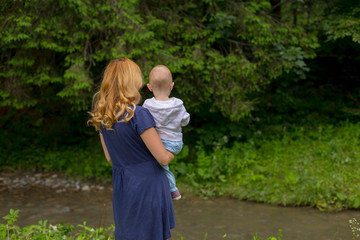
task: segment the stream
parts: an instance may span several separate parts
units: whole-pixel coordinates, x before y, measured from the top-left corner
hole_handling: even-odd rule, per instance
[[[270,236],[276,236],[279,229],[282,229],[283,240],[352,240],[352,235],[348,220],[355,218],[360,221],[360,211],[354,210],[347,210],[336,213],[330,213],[322,212],[317,209],[308,207],[284,207],[236,200],[227,197],[205,200],[191,194],[183,194],[182,200],[174,201],[175,214],[177,227],[172,230],[172,239],[197,240],[204,240],[207,234],[206,240],[216,240],[223,239],[223,235],[226,234],[226,239],[252,240],[255,233],[260,237],[265,239]],[[60,191],[49,187],[39,186],[29,186],[13,188],[3,188],[0,192],[0,217],[8,215],[9,209],[20,209],[19,219],[17,225],[22,226],[37,224],[39,220],[47,219],[49,224],[55,224],[63,222],[75,225],[80,224],[86,221],[88,226],[97,227],[107,227],[113,223],[112,206],[112,191],[109,183],[106,187],[83,191]]]

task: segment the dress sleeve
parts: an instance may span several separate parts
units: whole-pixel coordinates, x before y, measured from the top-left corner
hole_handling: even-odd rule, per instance
[[[156,125],[152,115],[151,114],[148,109],[138,106],[137,105],[133,119],[134,117],[134,127],[136,132],[140,135],[147,129],[153,127],[157,126]]]

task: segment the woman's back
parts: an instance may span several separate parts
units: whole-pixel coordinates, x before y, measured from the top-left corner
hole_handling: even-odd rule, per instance
[[[147,161],[153,161],[157,162],[145,145],[140,136],[143,131],[156,125],[148,110],[139,106],[137,106],[134,113],[134,117],[128,122],[121,121],[122,118],[119,119],[119,122],[115,123],[112,130],[107,130],[104,128],[102,128],[102,134],[104,138],[106,145],[108,151],[112,161],[113,166],[120,167],[124,167],[130,165],[136,164]]]
[[[151,115],[147,109],[137,106],[134,112],[133,118],[128,122],[119,122],[115,123],[112,130],[101,129],[102,134],[113,165],[113,202],[115,225],[115,238],[118,240],[123,239],[140,240],[161,240],[171,238],[170,229],[175,227],[175,221],[173,208],[168,181],[160,165],[152,155],[142,140],[140,136],[147,128],[155,127],[155,123]]]

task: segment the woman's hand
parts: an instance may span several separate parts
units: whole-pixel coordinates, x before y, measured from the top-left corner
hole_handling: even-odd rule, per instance
[[[146,129],[140,136],[147,147],[154,157],[161,165],[165,166],[167,165],[173,160],[174,156],[172,153],[166,150],[156,130],[153,126],[150,128]]]

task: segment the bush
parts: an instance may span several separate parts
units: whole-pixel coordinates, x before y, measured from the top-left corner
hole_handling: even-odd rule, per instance
[[[63,173],[67,176],[84,178],[85,179],[92,179],[109,181],[111,178],[111,165],[106,160],[101,147],[100,140],[97,138],[88,141],[82,145],[68,146],[48,148],[40,147],[35,147],[29,146],[17,151],[12,151],[2,157],[1,162],[0,171],[5,171],[10,169],[14,169],[32,171],[50,172],[59,171]]]
[[[205,152],[201,146],[198,149],[197,159],[185,166],[178,162],[174,167],[174,172],[178,173],[187,184],[200,188],[203,195],[208,196],[230,195],[242,199],[285,205],[306,205],[315,206],[323,210],[340,210],[344,208],[360,208],[360,198],[358,194],[360,187],[360,177],[358,173],[358,167],[360,163],[360,153],[358,149],[360,141],[360,124],[345,123],[339,126],[327,125],[314,127],[295,127],[290,130],[286,128],[278,128],[271,137],[262,137],[260,132],[251,139],[245,142],[235,142],[231,148],[225,147],[215,148],[213,152]]]
[[[9,214],[2,219],[6,220],[6,224],[0,224],[0,235],[1,239],[11,239],[16,240],[23,239],[27,239],[46,240],[51,239],[58,240],[56,239],[67,240],[87,240],[91,239],[102,240],[114,240],[114,224],[107,228],[97,228],[97,229],[87,226],[85,222],[75,227],[71,225],[64,224],[64,223],[53,225],[47,224],[47,220],[41,221],[36,225],[32,225],[21,228],[15,224],[18,218],[19,210],[15,210],[11,209]],[[278,238],[272,237],[267,238],[267,240],[281,240],[282,235],[279,229]],[[255,233],[254,240],[263,240],[256,235]],[[227,239],[227,235],[223,234],[223,239]],[[207,235],[206,233],[204,239],[206,239]],[[181,237],[180,239],[182,240],[185,238]]]
[[[36,225],[32,225],[21,228],[15,224],[18,218],[19,210],[15,210],[11,209],[9,214],[2,218],[8,222],[5,224],[0,224],[0,235],[1,239],[35,239],[39,240],[56,239],[69,240],[74,239],[78,240],[97,239],[109,240],[114,239],[114,234],[113,236],[114,229],[113,225],[107,228],[101,228],[95,229],[90,227],[86,225],[86,222],[76,227],[64,223],[53,225],[47,224],[47,220],[41,221]]]

